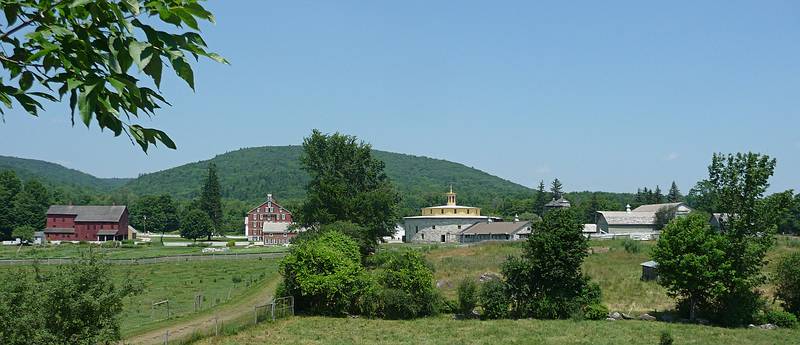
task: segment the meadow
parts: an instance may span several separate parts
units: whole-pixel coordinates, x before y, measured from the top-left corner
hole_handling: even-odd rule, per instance
[[[449,316],[435,317],[404,321],[314,317],[295,317],[246,329],[234,335],[206,338],[193,343],[199,345],[311,344],[412,344],[416,345],[437,344],[533,344],[556,345],[571,344],[616,345],[620,344],[639,345],[658,345],[661,332],[667,331],[673,336],[675,344],[687,345],[716,344],[738,344],[745,345],[768,344],[800,344],[800,331],[783,329],[769,331],[745,329],[731,329],[685,324],[639,321],[583,321],[559,320],[455,320]]]
[[[222,255],[286,252],[286,247],[271,246],[260,246],[248,248],[238,247],[231,248],[227,251],[215,253],[202,253],[202,247],[173,247],[163,246],[156,242],[150,245],[136,245],[114,248],[104,248],[99,245],[87,243],[83,244],[63,243],[58,245],[36,246],[0,246],[0,259],[31,259],[80,258],[90,252],[103,255],[107,259],[136,259],[183,255]]]
[[[275,280],[278,276],[277,265],[278,259],[258,259],[193,261],[188,261],[152,264],[130,265],[108,265],[113,278],[118,283],[126,279],[132,279],[139,288],[135,295],[126,299],[121,319],[123,334],[137,333],[141,330],[150,328],[156,324],[164,323],[167,316],[166,305],[153,310],[151,306],[155,301],[169,300],[170,318],[167,322],[189,317],[198,312],[202,312],[237,299],[269,281]],[[23,266],[0,266],[0,280],[6,271],[15,269],[34,270],[31,265]],[[200,293],[202,302],[199,310],[195,310],[195,298]],[[38,267],[43,271],[59,269],[54,264]]]

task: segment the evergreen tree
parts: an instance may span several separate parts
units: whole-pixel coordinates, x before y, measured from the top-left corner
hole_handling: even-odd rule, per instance
[[[550,190],[551,192],[551,199],[556,200],[560,199],[563,195],[562,184],[558,178],[557,178],[552,181]]]
[[[15,227],[24,226],[30,226],[38,230],[44,229],[46,225],[46,213],[50,203],[50,195],[45,187],[39,182],[35,180],[30,180],[25,183],[21,192],[17,193],[13,200],[13,209],[12,209]]]
[[[12,170],[4,170],[0,172],[0,239],[9,239],[15,226],[15,222],[13,210],[13,201],[15,196],[19,193],[22,188],[22,184],[20,180]]]
[[[223,214],[222,210],[220,186],[217,174],[217,169],[215,163],[210,163],[208,167],[208,174],[202,189],[199,203],[200,209],[206,213],[211,221],[213,226],[213,230],[217,233],[221,233],[221,226]],[[208,233],[208,239],[210,240],[213,233]]]
[[[680,202],[683,198],[680,191],[677,186],[675,181],[673,181],[671,185],[670,189],[667,195],[667,201],[671,203]]]
[[[651,203],[655,204],[659,204],[664,202],[664,197],[661,190],[660,191],[660,187],[657,185],[653,193],[653,198],[651,202]]]
[[[544,211],[544,206],[548,201],[548,194],[546,191],[544,182],[541,179],[536,191],[534,205],[534,213],[541,216]]]

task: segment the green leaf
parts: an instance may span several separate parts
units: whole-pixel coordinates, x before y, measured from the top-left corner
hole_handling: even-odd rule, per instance
[[[230,65],[229,61],[227,60],[223,57],[215,53],[208,53],[207,56],[213,60],[217,62],[226,64]]]
[[[7,22],[7,26],[12,26],[17,21],[17,17],[19,9],[20,9],[19,5],[4,5],[3,9]]]
[[[130,42],[129,47],[130,55],[133,60],[137,65],[140,71],[147,65],[142,61],[142,53],[146,48],[150,46],[148,43],[134,40]]]
[[[176,58],[171,61],[174,69],[175,69],[177,75],[184,80],[185,80],[192,90],[194,90],[193,72],[190,65],[182,58]]]
[[[123,2],[130,11],[133,14],[137,16],[140,14],[140,9],[138,0],[124,0]]]
[[[161,79],[162,73],[162,62],[160,56],[155,55],[150,61],[144,69],[144,72],[151,77],[152,77],[157,87],[160,88]]]
[[[33,82],[33,73],[29,71],[24,71],[26,72],[23,72],[19,80],[19,85],[21,90],[27,91],[32,86]]]
[[[196,3],[192,3],[185,6],[184,9],[190,13],[196,16],[207,20],[212,23],[216,23],[214,17],[212,13],[204,9],[200,4]]]
[[[27,112],[34,116],[38,116],[37,112],[37,108],[44,110],[40,103],[24,93],[20,93],[12,95],[22,106]]]
[[[179,18],[191,28],[195,30],[200,31],[198,24],[196,20],[191,13],[188,12],[180,8],[175,8],[174,12]]]
[[[93,0],[74,0],[69,6],[69,8],[74,8],[86,5],[87,4],[93,2]]]

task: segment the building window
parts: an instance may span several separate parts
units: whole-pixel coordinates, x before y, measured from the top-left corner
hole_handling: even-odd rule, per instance
[[[419,230],[417,225],[416,227],[415,225],[415,231],[418,231]]]
[[[441,214],[444,214],[444,209],[442,209],[441,212]]]
[[[436,225],[434,225],[433,224],[432,229],[436,229]]]
[[[286,219],[285,214],[281,214],[281,220],[285,220]]]
[[[457,229],[461,230],[459,229],[461,229],[461,225],[457,225]]]
[[[421,238],[424,240],[425,239],[424,234],[421,234]]]

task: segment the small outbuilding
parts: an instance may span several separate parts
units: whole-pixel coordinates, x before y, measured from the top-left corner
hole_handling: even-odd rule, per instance
[[[657,265],[658,266],[657,262],[651,260],[641,264],[642,270],[641,280],[646,281],[650,281],[658,279]]]

